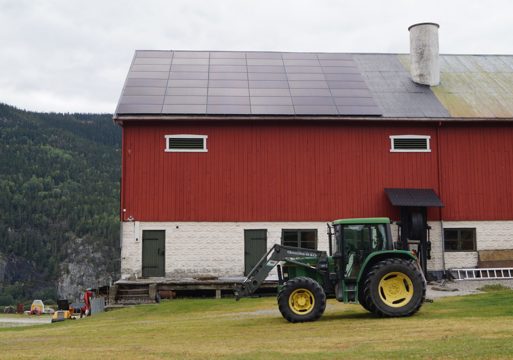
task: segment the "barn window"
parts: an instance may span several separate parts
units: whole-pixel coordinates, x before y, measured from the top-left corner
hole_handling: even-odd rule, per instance
[[[317,229],[282,229],[282,244],[286,246],[306,248],[309,249],[317,249]]]
[[[207,140],[208,136],[204,135],[189,135],[181,134],[179,135],[165,135],[166,145],[165,152],[207,152]]]
[[[391,147],[390,152],[431,152],[430,145],[430,136],[418,135],[390,135]]]
[[[476,228],[444,228],[444,239],[445,251],[476,251]]]

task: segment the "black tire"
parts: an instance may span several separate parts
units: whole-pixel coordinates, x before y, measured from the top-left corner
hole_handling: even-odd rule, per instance
[[[359,286],[358,287],[358,301],[361,306],[366,310],[372,313],[374,313],[374,308],[372,303],[368,303],[365,297],[364,286],[365,281],[361,281]],[[365,279],[367,275],[365,275],[361,278]]]
[[[322,287],[313,279],[306,277],[297,277],[286,282],[278,295],[278,301],[279,309],[283,317],[290,322],[294,323],[299,322],[308,322],[318,320],[324,312],[326,307],[326,296]],[[299,302],[302,300],[306,302],[304,304]]]
[[[411,316],[419,310],[425,300],[426,284],[423,275],[414,261],[397,258],[393,258],[378,262],[370,269],[364,281],[364,290],[363,292],[364,302],[377,316],[398,317]]]

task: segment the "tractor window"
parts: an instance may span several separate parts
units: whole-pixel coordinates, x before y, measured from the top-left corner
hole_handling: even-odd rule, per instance
[[[384,225],[382,224],[378,224],[380,225],[372,225],[371,230],[371,247],[372,251],[376,251],[383,250],[385,245],[386,233],[386,229]]]
[[[343,242],[345,247],[344,252],[344,261],[343,270],[346,278],[356,278],[360,270],[364,257],[364,249],[369,243],[369,227],[365,225],[348,225],[343,228]]]
[[[345,227],[344,228],[343,237],[348,251],[354,251],[358,249],[361,249],[365,238],[369,238],[367,237],[368,231],[365,231],[365,225],[350,225]]]
[[[372,252],[381,250],[384,248],[386,236],[386,227],[382,224],[359,224],[357,225],[347,225],[343,227],[343,237],[342,242],[345,246],[344,253],[344,263],[343,267],[345,276],[347,278],[355,278],[358,276],[360,269],[366,258]]]
[[[374,251],[382,250],[384,245],[384,240],[386,237],[385,226],[381,224],[362,225],[348,225],[344,227],[343,236],[348,251],[362,250],[371,252]]]

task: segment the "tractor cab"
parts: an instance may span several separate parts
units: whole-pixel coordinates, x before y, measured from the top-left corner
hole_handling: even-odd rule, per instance
[[[333,222],[335,242],[333,258],[335,259],[336,269],[340,279],[357,279],[363,264],[369,255],[378,251],[389,250],[393,250],[393,245],[390,228],[390,220],[387,218],[366,218],[364,219],[347,219],[337,220]]]

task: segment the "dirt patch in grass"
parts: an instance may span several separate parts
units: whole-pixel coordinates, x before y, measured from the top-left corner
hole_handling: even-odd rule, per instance
[[[501,284],[488,284],[490,285],[486,285],[479,288],[477,290],[485,292],[493,292],[509,290],[509,288]]]

